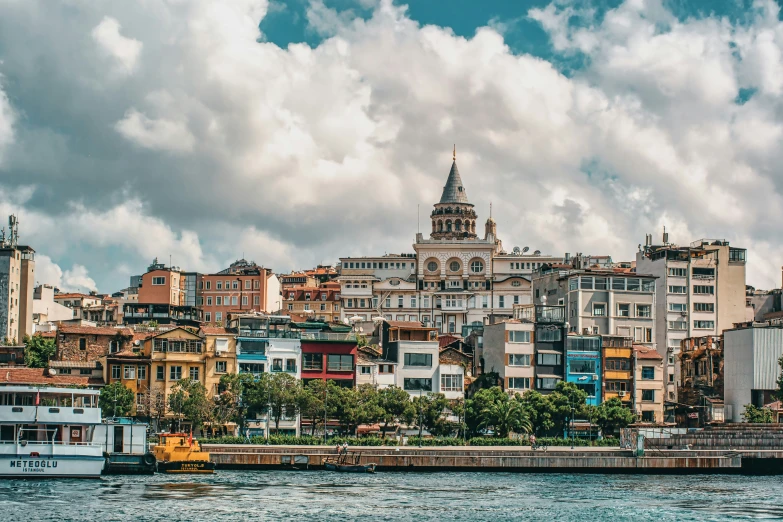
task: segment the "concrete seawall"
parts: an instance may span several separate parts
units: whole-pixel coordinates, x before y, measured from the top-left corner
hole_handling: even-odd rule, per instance
[[[586,448],[554,447],[544,451],[520,447],[352,447],[350,452],[361,453],[360,464],[376,463],[378,471],[497,471],[575,473],[638,473],[661,474],[712,473],[762,473],[783,474],[783,451],[768,451],[652,450],[637,458],[632,451],[618,448]],[[284,446],[203,444],[204,449],[210,452],[212,461],[217,463],[219,469],[322,469],[324,460],[335,455],[334,446]]]

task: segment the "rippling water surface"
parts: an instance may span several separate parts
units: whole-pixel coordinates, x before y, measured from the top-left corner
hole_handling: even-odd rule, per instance
[[[57,520],[109,521],[114,520],[356,520],[548,520],[552,521],[641,520],[731,520],[783,518],[783,481],[778,477],[708,476],[553,475],[498,473],[380,473],[373,475],[353,475],[311,471],[222,471],[212,476],[195,476],[110,477],[94,480],[0,481],[0,521]]]

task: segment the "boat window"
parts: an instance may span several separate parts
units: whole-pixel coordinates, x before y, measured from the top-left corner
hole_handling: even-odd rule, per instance
[[[14,441],[14,437],[15,425],[0,425],[0,441],[5,442]]]

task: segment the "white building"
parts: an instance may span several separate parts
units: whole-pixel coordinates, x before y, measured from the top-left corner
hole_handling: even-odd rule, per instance
[[[724,240],[701,239],[684,248],[668,243],[668,234],[664,234],[664,245],[651,245],[652,237],[648,235],[645,247],[636,254],[636,268],[638,272],[653,275],[659,280],[656,287],[655,334],[658,352],[664,357],[665,367],[666,396],[668,400],[676,400],[680,370],[677,364],[681,341],[687,337],[720,336],[724,329],[732,328],[733,324],[752,320],[752,309],[746,305],[746,249],[732,247]]]
[[[772,395],[777,388],[777,379],[781,372],[778,361],[783,354],[783,324],[755,323],[736,328],[725,330],[723,334],[724,372],[724,390],[725,418],[730,422],[741,422],[745,405],[750,404],[761,407],[776,400]]]
[[[356,372],[356,385],[358,387],[364,384],[369,384],[380,389],[396,385],[396,377],[395,379],[397,365],[396,361],[390,361],[368,356],[360,353],[357,357]]]
[[[528,248],[514,248],[511,253],[506,252],[497,235],[497,225],[491,217],[486,221],[483,239],[477,236],[477,214],[469,201],[454,159],[442,196],[431,214],[431,233],[429,239],[420,233],[415,237],[414,253],[367,257],[341,258],[340,272],[341,296],[343,303],[342,318],[358,316],[364,319],[380,316],[389,321],[416,321],[436,327],[441,333],[457,333],[467,337],[472,326],[511,318],[514,304],[532,304],[531,274],[544,265],[563,262],[563,258],[543,255],[538,251],[528,254]]]
[[[65,321],[73,319],[74,316],[72,308],[67,307],[59,303],[54,300],[54,288],[49,285],[40,285],[34,289],[33,298],[33,322],[35,326],[35,331],[50,331],[50,323],[55,323],[59,321]]]

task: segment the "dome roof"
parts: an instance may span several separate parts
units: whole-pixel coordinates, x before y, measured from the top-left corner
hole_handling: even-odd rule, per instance
[[[455,203],[471,205],[468,200],[465,188],[464,187],[455,160],[454,160],[445,186],[439,204],[451,203]]]

